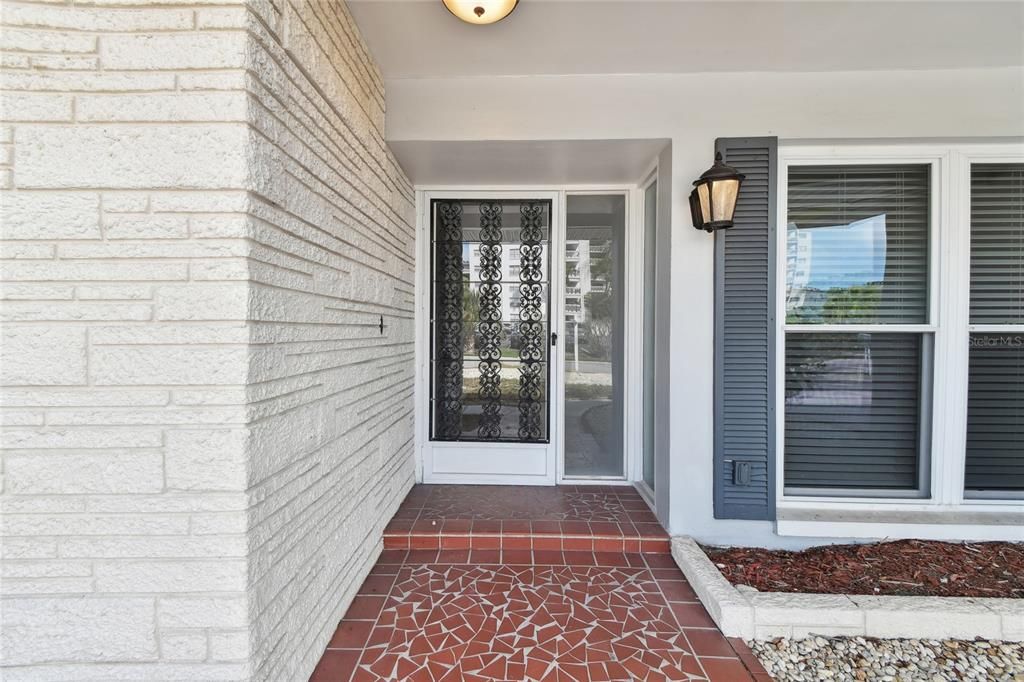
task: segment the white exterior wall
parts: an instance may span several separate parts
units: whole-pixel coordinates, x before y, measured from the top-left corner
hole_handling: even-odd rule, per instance
[[[658,188],[671,187],[671,234],[659,237],[659,254],[669,261],[658,272],[658,309],[670,311],[667,334],[659,333],[659,358],[658,375],[668,379],[658,390],[658,472],[660,501],[667,499],[669,531],[719,543],[809,544],[815,539],[786,540],[775,535],[770,522],[715,521],[712,507],[713,367],[708,350],[714,347],[714,239],[692,228],[687,201],[691,181],[710,165],[716,137],[772,135],[787,139],[963,138],[974,136],[1024,136],[1024,70],[1017,68],[992,69],[798,73],[733,73],[641,75],[592,75],[388,80],[388,141],[427,140],[541,140],[671,138],[671,182]]]
[[[280,17],[266,6],[262,22],[251,21],[253,70],[248,81],[254,134],[250,232],[254,245],[249,274],[249,314],[252,352],[248,385],[250,445],[250,607],[253,618],[254,680],[305,680],[380,550],[382,530],[413,483],[414,280],[415,214],[413,191],[383,142],[384,94],[380,76],[342,2],[291,1]]]
[[[307,676],[380,546],[380,531],[411,483],[412,193],[383,144],[383,98],[379,76],[342,3],[198,3],[98,2],[87,6],[5,1],[0,177],[3,189],[2,302],[3,489],[1,678],[7,679],[299,679]],[[375,326],[380,312],[386,317],[383,341]]]

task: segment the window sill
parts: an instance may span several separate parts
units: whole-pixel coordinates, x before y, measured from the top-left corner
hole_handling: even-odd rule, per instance
[[[956,507],[937,507],[918,504],[913,506],[904,504],[878,504],[871,508],[843,506],[778,506],[776,533],[780,536],[853,538],[857,539],[906,538],[945,540],[995,540],[1024,541],[1024,508],[1019,504],[1007,503],[998,507],[965,505]]]

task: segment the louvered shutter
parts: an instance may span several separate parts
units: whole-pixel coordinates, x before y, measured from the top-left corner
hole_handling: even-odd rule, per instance
[[[733,228],[715,233],[715,383],[714,512],[716,518],[774,520],[774,469],[774,288],[777,138],[719,138],[715,149],[723,155],[724,161],[746,176],[740,188]]]

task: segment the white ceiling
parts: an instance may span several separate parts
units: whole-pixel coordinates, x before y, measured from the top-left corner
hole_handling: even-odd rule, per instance
[[[633,139],[629,140],[485,141],[391,141],[389,145],[409,179],[416,185],[560,185],[575,184],[598,185],[628,184],[642,181],[658,154],[669,142],[663,139]]]
[[[816,2],[762,1],[523,0],[509,18],[490,26],[464,24],[449,13],[439,0],[349,0],[348,4],[386,79],[472,76],[619,73],[679,73],[713,71],[815,71],[989,67],[1024,65],[1024,1],[820,1]]]

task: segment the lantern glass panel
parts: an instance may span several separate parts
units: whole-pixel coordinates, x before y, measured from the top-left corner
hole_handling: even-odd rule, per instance
[[[701,215],[705,224],[712,222],[712,216],[710,196],[710,188],[709,183],[698,184],[696,188],[700,204]]]
[[[726,180],[716,180],[711,185],[711,195],[713,203],[712,208],[712,218],[715,222],[722,221],[731,221],[733,217],[740,181],[733,179]]]

